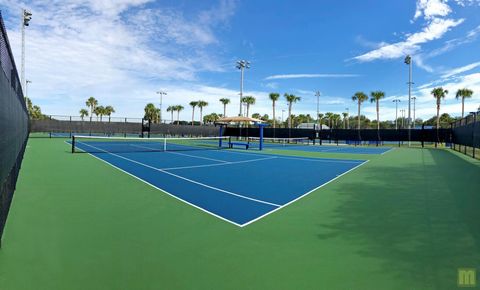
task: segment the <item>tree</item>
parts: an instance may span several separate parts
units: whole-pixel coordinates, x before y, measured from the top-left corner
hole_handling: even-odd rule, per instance
[[[342,114],[343,118],[343,129],[346,129],[346,122],[348,119],[347,120],[348,114],[347,112],[343,112]]]
[[[144,115],[144,119],[148,120],[153,123],[158,123],[160,118],[160,109],[156,108],[154,104],[153,103],[149,103],[145,106],[144,110],[145,114]]]
[[[185,108],[181,105],[177,105],[176,107],[175,105],[175,110],[177,113],[177,125],[179,125],[179,116],[180,112]]]
[[[194,123],[194,118],[195,108],[198,104],[198,102],[197,101],[193,101],[188,104],[192,107],[192,124],[191,124],[193,127]]]
[[[338,121],[340,120],[341,116],[338,114],[334,114],[332,117],[332,118],[334,122],[334,126],[337,130],[338,128]]]
[[[242,97],[242,103],[245,103],[247,105],[246,110],[246,116],[249,117],[249,110],[250,106],[255,104],[256,100],[255,97],[251,96],[244,96],[246,97]]]
[[[319,125],[320,123],[320,128],[319,128],[320,130],[322,125],[324,114],[320,113],[319,113],[317,117],[318,117]]]
[[[226,117],[226,108],[227,104],[231,103],[230,102],[230,99],[226,98],[221,98],[219,101],[223,104],[224,108],[223,116]]]
[[[385,97],[385,93],[382,91],[374,91],[372,92],[371,93],[371,97],[370,102],[372,103],[376,103],[376,107],[377,125],[377,130],[381,129],[380,128],[379,113],[379,103],[381,99]]]
[[[94,113],[97,117],[97,122],[98,120],[98,116],[100,116],[100,121],[102,121],[103,117],[104,114],[105,116],[105,108],[102,106],[97,106],[96,108],[95,106]]]
[[[276,101],[279,99],[280,95],[281,94],[275,93],[271,93],[270,92],[269,97],[272,102],[273,118],[273,128],[277,127],[276,126],[276,120],[275,109]]]
[[[83,122],[84,118],[84,117],[89,115],[88,110],[84,109],[82,109],[78,112],[80,113],[80,116]]]
[[[254,113],[253,115],[252,113],[252,118],[259,119],[262,117],[260,113]]]
[[[355,101],[357,101],[358,105],[358,124],[357,129],[360,130],[361,126],[361,121],[360,123],[361,116],[360,118],[361,105],[364,101],[368,100],[368,97],[365,93],[361,92],[357,92],[352,96],[352,100]]]
[[[171,124],[175,123],[174,122],[173,119],[175,118],[173,117],[175,109],[176,109],[175,106],[170,106],[168,107],[167,107],[166,111],[171,113]]]
[[[329,128],[332,128],[332,120],[334,113],[330,112],[328,112],[325,114],[325,118],[328,120],[328,124]]]
[[[464,102],[466,98],[471,98],[473,94],[473,91],[469,89],[465,88],[457,90],[456,97],[457,101],[459,99],[461,99],[462,105],[462,119],[464,116]]]
[[[215,113],[211,113],[211,114],[204,116],[203,119],[204,123],[213,123],[215,122],[219,119],[219,115]]]
[[[98,101],[93,97],[89,97],[86,102],[86,106],[90,108],[90,122],[92,117],[92,116],[97,105],[98,105]]]
[[[440,117],[439,113],[440,111],[441,100],[445,98],[445,97],[448,93],[448,90],[445,90],[441,87],[437,87],[432,90],[431,93],[436,100],[437,110],[437,115],[436,113],[437,119],[436,126],[438,131],[440,124]]]
[[[115,111],[113,107],[111,106],[106,106],[104,110],[105,116],[106,114],[109,118],[109,122],[110,122],[110,118],[112,113],[115,113]]]
[[[288,103],[288,118],[289,128],[291,128],[292,124],[291,114],[292,108],[293,103],[297,103],[296,102],[301,100],[301,98],[296,96],[292,94],[285,93],[284,96]]]
[[[200,120],[202,123],[203,109],[204,107],[208,106],[208,102],[201,100],[199,100],[197,105],[200,109]]]

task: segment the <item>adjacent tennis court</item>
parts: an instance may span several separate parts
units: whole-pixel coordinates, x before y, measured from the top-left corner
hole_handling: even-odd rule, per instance
[[[258,154],[232,150],[212,150],[226,147],[227,141],[222,138],[167,138],[153,139],[77,137],[73,149],[85,152],[146,183],[165,192],[182,201],[215,216],[238,226],[245,226],[287,205],[363,164],[365,160],[344,160],[317,158],[303,158],[290,156]]]

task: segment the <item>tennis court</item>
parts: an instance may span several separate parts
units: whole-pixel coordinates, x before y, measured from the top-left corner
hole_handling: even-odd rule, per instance
[[[208,213],[238,226],[245,226],[287,205],[365,163],[365,160],[346,160],[298,157],[279,155],[269,155],[250,153],[246,150],[242,151],[230,150],[213,150],[222,148],[222,138],[169,138],[153,139],[82,137],[76,137],[74,149],[86,152],[122,171],[184,202]]]

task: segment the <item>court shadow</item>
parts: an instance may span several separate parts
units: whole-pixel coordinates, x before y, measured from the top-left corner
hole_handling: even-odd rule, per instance
[[[380,275],[388,275],[404,281],[418,281],[419,289],[453,289],[457,287],[456,280],[457,269],[463,267],[478,267],[480,262],[480,166],[475,162],[468,162],[461,157],[445,150],[425,149],[410,152],[416,155],[400,161],[398,156],[386,154],[385,159],[372,161],[357,172],[357,176],[347,179],[332,186],[332,191],[339,196],[339,205],[333,209],[329,218],[318,224],[321,232],[317,237],[322,240],[333,239],[344,241],[356,250],[356,254],[362,257],[380,260],[383,266]]]

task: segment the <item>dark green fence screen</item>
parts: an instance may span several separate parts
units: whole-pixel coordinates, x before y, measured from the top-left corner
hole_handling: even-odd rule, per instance
[[[0,74],[0,247],[1,245],[1,240],[16,183],[28,136],[28,115],[22,90],[3,20],[0,11],[0,63],[1,67]]]

